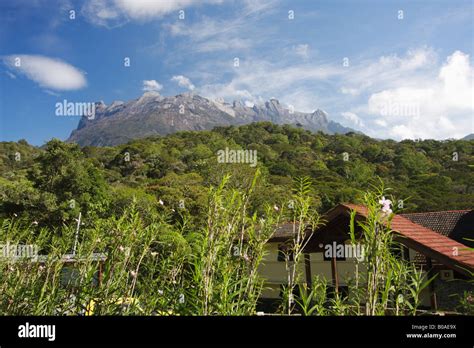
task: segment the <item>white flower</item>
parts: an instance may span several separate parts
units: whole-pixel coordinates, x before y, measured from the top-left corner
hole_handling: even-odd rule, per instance
[[[274,209],[275,211],[279,211],[279,207],[276,205],[274,205]]]
[[[134,278],[138,277],[137,276],[137,272],[132,270],[131,272],[130,270],[130,275]]]
[[[33,221],[33,225],[38,225],[38,222],[37,221]]]
[[[385,199],[384,195],[380,201],[379,199],[379,204],[383,205],[382,206],[382,212],[386,214],[388,214],[392,213],[390,206],[392,204],[391,200]]]
[[[164,205],[164,202],[160,199],[158,203],[161,205]]]
[[[123,252],[125,249],[123,246],[119,246],[118,250],[119,248],[119,251]]]

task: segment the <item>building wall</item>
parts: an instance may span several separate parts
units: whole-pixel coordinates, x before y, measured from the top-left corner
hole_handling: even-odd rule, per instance
[[[278,261],[278,247],[279,243],[268,243],[266,247],[267,254],[263,261],[259,271],[262,276],[265,280],[265,286],[262,294],[262,298],[269,299],[279,299],[282,285],[287,283],[287,275],[285,261]],[[311,273],[312,280],[317,275],[327,280],[328,284],[332,283],[331,261],[325,261],[322,253],[310,253]],[[354,258],[346,258],[346,261],[337,261],[337,272],[340,286],[347,286],[349,279],[355,277],[357,266],[357,260]],[[426,288],[422,294],[421,306],[427,308],[431,306],[429,292]],[[306,274],[303,256],[298,268],[302,277],[302,281],[306,281]],[[444,303],[444,299],[447,295],[441,292],[438,296],[438,303]],[[363,264],[359,263],[358,268],[358,272],[365,272],[366,268]],[[411,261],[416,253],[416,252],[410,249],[409,252]]]
[[[278,247],[279,243],[268,243],[266,248],[267,254],[263,260],[263,264],[260,269],[260,273],[265,280],[265,288],[262,295],[263,298],[278,298],[280,295],[281,285],[287,283],[287,275],[286,266],[284,261],[278,261]],[[311,275],[312,280],[316,275],[327,280],[330,285],[332,281],[331,261],[325,261],[322,253],[310,253]],[[337,261],[337,272],[340,286],[346,286],[349,279],[355,277],[356,267],[356,258],[348,258],[344,261]],[[302,281],[306,281],[306,274],[303,256],[298,266],[298,270],[302,276]],[[365,272],[365,267],[359,263],[359,272]]]

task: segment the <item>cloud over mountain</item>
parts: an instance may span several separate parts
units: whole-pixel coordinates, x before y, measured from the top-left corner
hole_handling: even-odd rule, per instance
[[[195,89],[195,87],[190,80],[190,79],[182,75],[176,75],[171,78],[171,81],[177,82],[180,87],[183,87],[191,91]]]
[[[155,80],[144,80],[143,82],[143,86],[142,90],[146,92],[148,91],[152,91],[156,92],[160,91],[163,87],[162,85]]]

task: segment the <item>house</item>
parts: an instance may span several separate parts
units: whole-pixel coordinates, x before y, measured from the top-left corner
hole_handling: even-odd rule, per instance
[[[438,275],[422,296],[422,307],[435,309],[454,310],[458,300],[453,294],[461,294],[465,291],[474,291],[474,250],[468,250],[474,246],[474,210],[459,210],[422,213],[402,214],[394,216],[391,227],[394,232],[394,239],[402,245],[399,256],[413,262],[430,276]],[[352,250],[353,254],[348,257],[346,252],[351,250],[349,227],[351,210],[356,212],[355,220],[364,220],[367,216],[367,210],[364,206],[352,204],[339,204],[324,215],[325,224],[318,227],[313,231],[309,230],[305,232],[309,239],[304,250],[304,261],[299,265],[299,269],[308,285],[315,275],[326,278],[331,286],[342,292],[347,291],[348,280],[354,276],[357,266],[359,272],[364,272],[363,265],[357,262],[356,257],[360,257],[360,251]],[[287,274],[282,250],[293,237],[294,227],[292,223],[285,223],[278,226],[267,246],[267,253],[261,273],[266,280],[265,290],[262,295],[262,302],[279,299],[281,293],[281,286],[286,283]],[[340,255],[334,252],[333,257],[327,257],[327,249],[339,246],[346,251]],[[356,234],[362,232],[356,228]]]
[[[94,276],[93,283],[94,286],[100,285],[102,281],[104,264],[107,258],[107,255],[103,253],[94,253],[87,257],[79,257],[74,253],[61,255],[61,258],[55,258],[54,261],[62,264],[60,279],[61,285],[75,287],[79,278],[78,264],[83,263],[93,262],[97,263],[97,270]],[[49,255],[38,255],[30,260],[43,265],[49,262]]]

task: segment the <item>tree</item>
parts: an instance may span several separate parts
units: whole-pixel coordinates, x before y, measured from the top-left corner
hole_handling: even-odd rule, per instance
[[[90,160],[85,158],[77,145],[64,143],[57,139],[53,139],[46,144],[44,152],[36,159],[34,167],[29,171],[28,176],[32,182],[34,187],[42,192],[48,193],[54,195],[55,203],[57,207],[53,215],[51,222],[62,222],[77,216],[80,210],[83,215],[89,213],[103,213],[107,205],[108,201],[107,186],[101,174],[100,170],[93,165]]]

